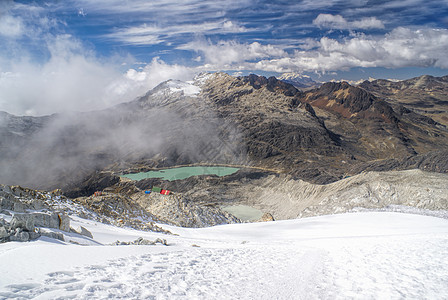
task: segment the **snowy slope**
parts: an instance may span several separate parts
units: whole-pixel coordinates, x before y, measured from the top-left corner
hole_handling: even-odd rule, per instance
[[[402,298],[419,299],[447,299],[448,293],[448,220],[434,217],[386,212],[365,212],[262,223],[236,224],[197,229],[163,226],[178,236],[119,228],[74,217],[72,224],[84,226],[93,233],[94,240],[73,235],[67,238],[87,246],[64,243],[44,238],[34,242],[0,244],[0,261],[3,269],[0,275],[0,299],[17,298],[55,299],[59,298],[94,299],[122,298],[131,299],[398,299]],[[132,241],[139,237],[153,240],[159,237],[167,240],[169,245],[141,246],[115,246],[107,245],[117,240]]]

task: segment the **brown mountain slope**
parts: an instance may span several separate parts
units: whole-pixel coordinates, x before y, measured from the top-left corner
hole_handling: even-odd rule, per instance
[[[298,99],[312,105],[316,110],[316,114],[324,120],[328,129],[341,136],[341,144],[347,149],[359,160],[363,161],[375,159],[400,158],[421,153],[425,153],[437,149],[446,148],[448,140],[448,130],[430,118],[414,112],[402,106],[393,107],[386,101],[361,88],[352,86],[345,82],[340,83],[326,83],[317,89],[306,92]]]
[[[398,104],[403,106],[420,114],[427,116],[448,127],[448,76],[436,77],[426,75],[414,78],[397,82],[385,80],[366,81],[358,86],[370,92],[379,97],[381,97],[392,104]]]

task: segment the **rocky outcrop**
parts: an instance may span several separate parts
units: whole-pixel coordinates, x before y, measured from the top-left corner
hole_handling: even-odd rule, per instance
[[[168,246],[167,240],[158,238],[156,240],[152,241],[139,237],[139,238],[133,241],[129,242],[118,241],[118,240],[111,245],[153,245],[160,244],[166,246]]]
[[[425,75],[420,77],[399,81],[393,81],[380,79],[372,81],[365,81],[358,86],[376,95],[385,99],[390,103],[396,105],[402,105],[411,110],[421,115],[424,115],[432,119],[445,126],[448,126],[448,76],[436,77]]]
[[[268,213],[264,213],[262,216],[257,222],[264,222],[275,221],[274,216],[273,218],[272,214]]]
[[[81,235],[91,238],[93,238],[93,236],[91,232],[84,227],[83,226],[79,226],[75,228],[70,227],[70,232],[73,232],[78,234]]]
[[[313,184],[294,179],[286,175],[272,175],[258,180],[254,180],[241,185],[234,185],[226,191],[228,198],[235,198],[239,201],[233,201],[231,205],[248,205],[263,211],[269,211],[276,220],[348,212],[356,208],[373,209],[379,209],[394,205],[407,206],[435,211],[448,211],[448,174],[426,172],[419,170],[408,170],[406,171],[372,172],[362,173],[330,184],[322,185]]]
[[[119,177],[110,173],[98,172],[93,172],[91,175],[87,176],[80,182],[76,182],[71,184],[65,185],[64,191],[64,195],[71,198],[84,197],[92,195],[96,191],[100,191],[119,182]]]
[[[87,197],[80,197],[72,200],[96,214],[95,220],[103,223],[110,224],[121,227],[126,226],[141,230],[168,233],[170,232],[154,224],[154,221],[158,221],[158,219],[154,214],[147,210],[128,196],[117,193],[104,192],[99,196],[94,195]]]
[[[70,219],[66,213],[51,205],[61,198],[60,191],[46,192],[34,190],[17,186],[0,185],[0,215],[9,216],[10,220],[6,221],[0,218],[0,240],[4,242],[11,241],[19,241],[23,242],[36,239],[45,234],[41,229],[44,228],[51,228],[66,232],[70,232]]]
[[[169,231],[162,229],[153,223],[154,216],[144,210],[129,198],[115,194],[102,193],[102,196],[94,197],[79,198],[74,201],[61,195],[61,190],[47,192],[14,186],[0,185],[0,242],[15,241],[29,241],[44,236],[64,241],[64,233],[73,232],[93,239],[92,233],[82,226],[71,228],[68,214],[75,215],[85,218],[119,226],[128,226],[142,230],[169,233]]]
[[[234,223],[242,222],[232,215],[216,207],[211,207],[202,205],[198,205],[187,197],[181,194],[162,195],[156,193],[152,193],[148,195],[141,192],[131,196],[133,200],[140,204],[145,210],[149,211],[156,216],[158,220],[165,223],[183,227],[205,227],[223,224]]]
[[[354,166],[350,173],[355,174],[367,171],[377,171],[377,172],[393,170],[403,170],[418,169],[429,172],[448,173],[448,150],[444,150],[442,151],[436,151],[427,153],[420,155],[411,156],[401,159],[393,159],[379,160],[365,163]]]
[[[3,221],[0,228],[0,240],[4,242],[11,241],[17,241],[24,242],[36,239],[43,235],[47,235],[40,228],[51,228],[60,230],[66,232],[70,232],[70,219],[66,214],[53,212],[33,212],[31,213],[14,213],[10,222],[8,223]],[[63,236],[61,232],[57,238],[63,240]]]

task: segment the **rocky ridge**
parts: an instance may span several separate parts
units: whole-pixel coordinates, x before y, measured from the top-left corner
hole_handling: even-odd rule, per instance
[[[42,192],[19,187],[20,186],[10,186],[0,185],[0,242],[15,241],[20,241],[22,242],[36,239],[43,236],[64,240],[63,236],[63,232],[70,232],[70,220],[65,211],[57,209],[50,204],[61,197],[60,191],[54,191],[50,193]]]
[[[207,188],[202,186],[197,188],[207,189],[210,195],[223,195],[221,200],[214,200],[218,203],[226,203],[226,205],[247,205],[258,209],[265,213],[269,213],[277,220],[348,212],[357,209],[384,209],[394,205],[398,205],[434,211],[445,211],[448,217],[448,175],[417,170],[408,170],[404,171],[372,172],[366,172],[325,185],[312,184],[301,180],[296,180],[289,175],[282,174],[264,176],[257,179],[247,180],[235,178],[219,185]],[[192,198],[196,192],[192,190],[191,194]],[[204,194],[204,189],[199,191]]]
[[[153,222],[165,223],[177,226],[188,227],[204,227],[232,223],[238,223],[241,221],[216,207],[198,205],[187,196],[182,193],[176,192],[169,195],[162,195],[158,193],[145,194],[145,190],[149,190],[153,185],[147,186],[147,189],[141,189],[128,179],[121,178],[120,182],[107,188],[98,196],[92,195],[88,197],[79,197],[72,200],[80,204],[98,214],[108,218],[102,222],[108,222],[114,225],[129,226],[135,228],[144,229],[152,231],[159,231],[159,229]]]
[[[384,99],[394,105],[403,106],[410,110],[428,117],[443,125],[448,126],[448,115],[447,111],[448,103],[448,76],[438,77],[426,75],[420,77],[399,81],[391,81],[383,79],[363,82],[358,86]]]
[[[128,226],[140,230],[169,233],[153,223],[149,213],[131,204],[117,201],[97,201],[93,203],[84,203],[78,199],[73,200],[63,196],[60,190],[49,192],[34,190],[17,186],[0,185],[0,242],[16,241],[25,242],[44,236],[64,241],[70,242],[70,234],[74,233],[92,238],[92,234],[82,227],[71,227],[70,216],[75,216],[117,226]],[[117,211],[128,214],[116,215]]]

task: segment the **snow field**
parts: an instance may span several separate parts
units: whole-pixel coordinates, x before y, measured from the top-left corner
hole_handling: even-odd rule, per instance
[[[180,236],[170,236],[114,227],[77,218],[76,222],[92,231],[96,242],[78,237],[79,241],[92,246],[86,246],[50,243],[50,239],[27,243],[9,243],[0,245],[0,260],[3,272],[0,276],[0,299],[108,299],[112,298],[139,299],[404,299],[448,299],[448,221],[448,220],[425,216],[383,212],[379,213],[354,213],[266,223],[236,224],[197,229],[163,226]],[[99,246],[95,243],[107,244],[117,240],[130,241],[140,236],[153,240],[157,237],[166,238],[170,246]]]

